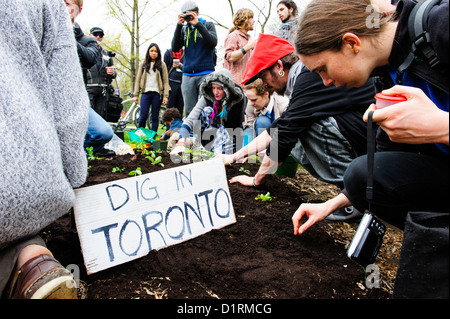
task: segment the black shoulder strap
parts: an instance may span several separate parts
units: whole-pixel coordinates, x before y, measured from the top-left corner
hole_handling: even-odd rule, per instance
[[[431,45],[429,33],[426,29],[429,13],[434,5],[438,4],[442,0],[420,0],[411,12],[408,21],[408,29],[411,42],[412,42],[410,52],[404,62],[399,66],[397,74],[397,83],[402,84],[403,75],[407,68],[411,66],[419,51],[431,68],[435,68],[439,64],[439,60],[434,50]]]
[[[366,196],[369,205],[368,210],[371,211],[371,206],[373,199],[373,178],[374,162],[374,158],[376,138],[376,127],[373,123],[373,111],[368,113],[367,132],[367,157],[368,173],[367,177]]]

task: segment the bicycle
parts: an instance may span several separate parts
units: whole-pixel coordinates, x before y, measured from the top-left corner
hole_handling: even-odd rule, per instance
[[[140,105],[135,103],[135,98],[134,100],[133,95],[131,92],[127,94],[125,94],[125,97],[128,96],[132,98],[127,99],[122,102],[122,106],[125,108],[129,103],[132,103],[127,112],[120,117],[118,121],[113,127],[114,131],[121,131],[125,129],[128,124],[134,124],[137,128],[138,124],[140,111]]]
[[[121,131],[125,129],[128,124],[134,124],[137,129],[139,124],[140,110],[140,105],[136,103],[132,93],[130,92],[123,96],[127,96],[132,97],[123,101],[122,104],[124,108],[132,101],[132,103],[127,112],[121,116],[117,123],[113,127],[114,131]],[[161,105],[160,116],[160,121],[163,125],[164,123],[162,120],[162,114],[166,109],[166,105]],[[147,120],[147,127],[151,127],[151,116]]]

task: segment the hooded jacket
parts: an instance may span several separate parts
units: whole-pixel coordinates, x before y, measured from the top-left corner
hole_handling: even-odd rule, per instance
[[[212,73],[215,68],[215,60],[216,56],[215,49],[218,39],[216,29],[214,23],[199,18],[198,24],[194,27],[189,24],[185,26],[177,24],[172,41],[172,48],[173,52],[179,52],[184,46],[184,60],[183,73],[187,75],[192,75]]]
[[[184,121],[180,131],[181,137],[186,138],[193,129],[196,121],[199,121],[203,108],[214,105],[215,99],[212,90],[212,83],[217,82],[222,83],[225,87],[227,103],[227,110],[228,116],[224,124],[225,128],[235,129],[238,128],[242,128],[242,124],[244,121],[244,114],[247,103],[247,99],[241,87],[237,83],[233,82],[231,73],[228,69],[223,69],[210,74],[206,77],[200,88],[203,96],[201,97],[194,108],[189,115]]]

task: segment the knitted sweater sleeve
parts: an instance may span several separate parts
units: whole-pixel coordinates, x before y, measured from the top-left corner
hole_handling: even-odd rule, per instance
[[[83,144],[87,128],[89,104],[89,99],[85,89],[81,71],[80,64],[74,45],[73,41],[64,40],[64,36],[71,40],[71,34],[64,35],[61,31],[61,39],[58,46],[53,49],[49,58],[47,67],[54,105],[53,113],[55,120],[56,129],[60,143],[63,164],[64,170],[69,181],[74,188],[81,186],[85,181],[87,174],[87,162]],[[61,22],[59,22],[61,26],[60,30],[71,31],[70,29],[63,28],[65,21],[64,16],[60,16]]]

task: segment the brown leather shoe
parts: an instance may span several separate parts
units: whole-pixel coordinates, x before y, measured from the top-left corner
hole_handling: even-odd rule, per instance
[[[77,299],[77,288],[72,273],[63,267],[59,262],[49,255],[41,255],[28,261],[20,268],[12,279],[8,297],[11,299]]]

